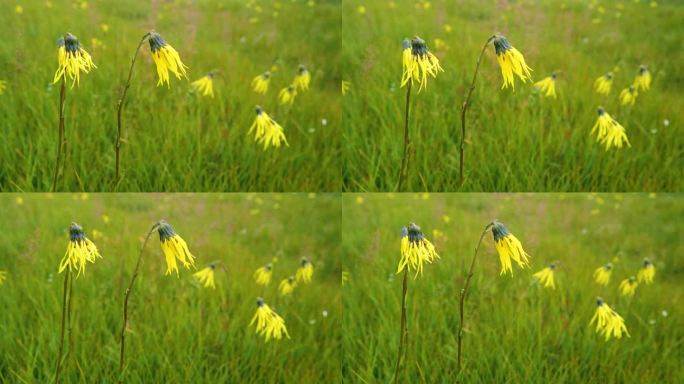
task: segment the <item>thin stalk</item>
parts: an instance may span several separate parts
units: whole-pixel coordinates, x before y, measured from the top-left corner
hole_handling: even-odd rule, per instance
[[[395,371],[394,382],[395,384],[398,382],[398,378],[400,365],[404,344],[405,342],[408,343],[408,337],[406,327],[406,297],[408,282],[408,268],[404,270],[403,284],[402,295],[402,310],[400,334],[400,341]]]
[[[407,161],[407,157],[409,141],[409,122],[410,102],[410,98],[412,83],[413,82],[409,81],[407,86],[406,97],[405,111],[404,132],[404,139],[403,152],[401,166],[399,173],[398,182],[396,190],[400,191],[402,186],[405,175],[406,170],[405,169]]]
[[[128,301],[135,280],[139,272],[140,263],[142,258],[143,252],[148,241],[154,230],[158,227],[159,223],[155,223],[149,231],[141,247],[137,260],[133,275],[125,294],[123,313],[123,323],[121,335],[120,356],[120,373],[119,382],[121,382],[123,378],[124,359],[125,351],[125,333],[127,325],[128,315]]]
[[[140,49],[150,35],[148,33],[144,35],[136,49],[133,59],[132,59],[126,83],[123,90],[121,97],[118,102],[117,107],[117,134],[115,147],[116,151],[115,170],[115,186],[118,185],[120,178],[120,156],[121,138],[122,120],[121,116],[123,105],[128,89],[129,89],[135,63]]]
[[[461,130],[460,153],[459,173],[460,175],[460,185],[462,185],[464,180],[464,176],[463,172],[464,166],[464,147],[466,132],[466,113],[474,90],[478,72],[480,66],[481,60],[487,47],[496,36],[492,35],[486,42],[483,46],[479,56],[477,62],[474,74],[465,101],[463,102],[461,116]]]
[[[63,76],[60,89],[59,123],[58,128],[59,133],[58,140],[58,149],[52,186],[52,192],[56,192],[56,186],[59,173],[60,161],[61,159],[62,147],[65,146],[64,135],[65,128],[64,127],[64,111],[66,91],[65,79]]]
[[[467,291],[470,285],[470,281],[473,275],[473,272],[478,252],[482,241],[487,232],[494,223],[489,223],[484,229],[482,233],[475,249],[473,258],[471,262],[469,271],[466,277],[465,283],[463,288],[460,292],[460,301],[459,305],[460,313],[460,321],[459,326],[457,344],[458,342],[457,351],[457,365],[459,374],[461,369],[462,343],[462,339],[464,319],[464,302]]]
[[[61,324],[60,341],[60,345],[59,352],[57,358],[57,363],[55,375],[55,383],[59,383],[59,377],[62,359],[64,341],[65,331],[65,324],[67,308],[67,289],[70,273],[68,267],[65,272],[65,276],[63,290],[63,300],[62,317]]]
[[[67,318],[68,338],[68,342],[69,348],[67,352],[67,361],[68,361],[73,349],[72,326],[72,321],[71,316],[72,312],[73,290],[73,276],[69,283],[69,289],[67,309]]]

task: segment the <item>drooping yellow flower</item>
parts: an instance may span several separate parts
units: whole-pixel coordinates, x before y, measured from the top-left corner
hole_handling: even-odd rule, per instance
[[[558,75],[554,72],[551,76],[547,77],[542,80],[535,83],[534,86],[536,88],[540,91],[540,93],[548,97],[556,98],[555,84],[557,76]]]
[[[638,94],[637,90],[634,85],[629,86],[629,87],[622,90],[619,96],[622,105],[630,105],[630,106],[634,105]]]
[[[654,280],[655,272],[655,268],[653,264],[649,258],[644,259],[642,268],[638,271],[637,278],[639,283],[645,282],[647,284],[652,284]]]
[[[344,287],[347,283],[349,279],[350,273],[347,271],[342,271],[341,276],[342,287],[343,285]]]
[[[290,337],[287,331],[284,320],[264,302],[263,298],[257,298],[257,310],[249,325],[256,324],[255,330],[257,334],[264,337],[266,343],[272,339],[279,340],[285,335],[289,339]]]
[[[622,337],[623,333],[630,337],[630,336],[624,323],[624,319],[604,302],[602,298],[598,297],[597,300],[597,309],[589,324],[590,326],[596,321],[596,332],[604,335],[606,341],[613,337],[619,339]]]
[[[311,79],[311,75],[307,69],[304,65],[299,65],[298,71],[293,81],[293,86],[298,90],[304,91],[308,90]]]
[[[271,76],[270,72],[267,71],[257,76],[252,80],[251,84],[254,91],[259,94],[264,94],[267,92]]]
[[[596,269],[593,275],[594,279],[597,284],[605,286],[609,283],[612,272],[613,265],[609,262],[603,266]]]
[[[313,266],[311,262],[308,257],[303,257],[300,262],[300,266],[296,272],[296,282],[302,282],[306,284],[310,283],[314,272]]]
[[[607,73],[607,74],[597,78],[594,84],[594,87],[597,93],[605,95],[608,95],[610,92],[614,76],[612,72]]]
[[[526,64],[524,57],[519,51],[510,44],[504,36],[497,35],[493,41],[498,61],[500,65],[503,78],[502,90],[510,85],[514,90],[514,75],[517,75],[524,84],[527,80],[531,80],[531,73],[532,69]]]
[[[510,272],[513,277],[512,261],[516,262],[520,268],[525,269],[529,264],[529,256],[524,250],[521,243],[514,235],[510,233],[506,226],[502,223],[495,221],[491,228],[496,248],[500,258],[501,266],[500,275],[503,275],[510,271]]]
[[[284,143],[287,147],[289,145],[283,132],[283,128],[264,111],[260,106],[256,106],[256,117],[254,122],[247,133],[251,134],[254,130],[255,134],[254,140],[260,144],[262,143],[265,151],[270,146],[278,148]]]
[[[626,296],[630,296],[630,297],[634,295],[638,284],[636,277],[632,276],[630,277],[631,278],[625,279],[620,283],[619,288],[621,295]]]
[[[0,270],[0,285],[2,285],[7,278],[8,274],[8,272],[6,271]]]
[[[341,85],[341,91],[343,96],[347,94],[350,88],[351,84],[351,82],[346,80],[342,80]]]
[[[554,272],[556,267],[556,263],[551,263],[549,266],[540,271],[533,274],[533,275],[544,287],[549,288],[555,289]]]
[[[216,266],[213,262],[203,269],[193,274],[194,277],[206,288],[211,288],[215,289],[215,270]]]
[[[179,276],[179,272],[176,260],[180,261],[186,269],[190,269],[190,267],[194,267],[194,261],[195,257],[190,252],[186,243],[172,228],[168,223],[161,221],[157,228],[161,244],[161,248],[164,254],[167,265],[167,269],[165,275],[169,275],[174,270]]]
[[[288,104],[293,105],[295,99],[297,95],[297,91],[294,85],[289,85],[289,86],[282,89],[279,93],[279,102],[281,105]]]
[[[186,70],[188,67],[182,62],[178,52],[170,45],[166,43],[162,36],[154,31],[150,31],[148,39],[153,59],[155,63],[158,76],[158,81],[157,86],[163,85],[165,82],[169,88],[170,86],[170,79],[169,72],[172,72],[179,80],[183,77],[187,78]]]
[[[427,86],[428,75],[436,78],[439,72],[444,72],[443,68],[440,66],[438,58],[429,51],[425,41],[416,35],[412,40],[405,39],[402,44],[402,61],[403,69],[401,83],[401,88],[410,83],[412,86],[415,81],[419,86],[418,93]]]
[[[297,282],[295,276],[291,276],[286,279],[284,279],[280,282],[279,287],[279,292],[281,296],[285,296],[289,295],[293,292],[297,285]]]
[[[625,128],[622,126],[605,111],[603,107],[598,107],[598,118],[590,134],[590,135],[597,131],[596,141],[605,146],[606,151],[610,149],[612,145],[620,150],[625,142],[629,148],[631,146],[625,132]]]
[[[68,76],[72,81],[72,89],[75,84],[80,84],[80,72],[89,73],[92,68],[97,68],[88,52],[81,48],[79,41],[73,34],[67,33],[65,37],[58,38],[58,68],[53,79],[53,83],[56,83],[63,79],[66,81]]]
[[[213,86],[213,79],[217,72],[216,70],[211,70],[208,74],[201,78],[191,83],[192,86],[204,96],[209,96],[213,98],[214,97]]]
[[[70,273],[77,272],[77,278],[83,272],[84,274],[85,270],[86,262],[94,263],[96,259],[101,257],[94,243],[87,238],[81,226],[76,223],[71,223],[69,230],[70,240],[68,244],[66,253],[60,263],[58,273],[63,272],[67,267]]]
[[[420,227],[413,223],[410,223],[407,229],[405,226],[401,230],[401,239],[400,243],[401,257],[396,273],[399,274],[405,269],[410,273],[412,269],[416,271],[414,278],[423,273],[423,263],[431,263],[436,259],[440,259],[432,243],[425,238]]]
[[[634,84],[637,90],[643,90],[641,91],[649,90],[652,79],[651,75],[646,66],[642,65],[641,64],[638,75],[635,77]]]
[[[5,80],[0,80],[0,95],[2,95],[5,91],[7,87],[8,82]]]
[[[272,275],[272,265],[273,264],[269,263],[259,268],[255,271],[253,276],[257,284],[265,286],[269,285]]]

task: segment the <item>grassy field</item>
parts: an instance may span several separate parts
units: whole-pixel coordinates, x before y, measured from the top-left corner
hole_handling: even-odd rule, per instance
[[[272,194],[202,195],[160,195],[2,194],[0,200],[4,212],[0,217],[0,269],[10,273],[0,290],[0,383],[47,383],[53,380],[59,342],[63,276],[56,271],[68,243],[68,226],[72,220],[81,224],[102,255],[74,284],[71,354],[64,366],[62,383],[116,383],[119,360],[119,337],[122,324],[123,297],[143,238],[154,221],[164,218],[188,244],[199,269],[220,259],[228,271],[216,270],[216,290],[201,287],[191,276],[192,272],[181,268],[180,277],[163,276],[166,268],[156,233],[150,240],[129,302],[129,321],[126,342],[126,383],[330,383],[340,379],[341,307],[340,274],[340,195]],[[256,309],[255,300],[259,295],[283,317],[291,338],[266,343],[248,325]],[[294,273],[302,256],[310,256],[315,269],[311,284],[297,287],[292,296],[280,297],[276,294],[279,281]],[[252,277],[253,271],[276,257],[272,280],[267,289],[256,285]]]
[[[490,233],[483,240],[465,306],[462,383],[672,383],[684,381],[680,364],[684,356],[682,271],[684,272],[681,216],[684,212],[683,196],[635,194],[469,195],[357,195],[343,195],[343,238],[344,268],[351,276],[343,289],[343,375],[349,383],[391,382],[394,373],[400,328],[402,277],[395,273],[400,257],[400,228],[414,222],[421,226],[428,239],[433,242],[441,258],[431,265],[426,265],[423,276],[409,280],[407,301],[409,345],[401,382],[414,383],[455,383],[456,374],[456,337],[458,326],[458,296],[477,241],[485,225],[495,218],[505,223],[532,257],[529,270],[514,269],[514,276],[499,276],[499,259]],[[606,341],[589,325],[599,294],[623,316],[631,337]],[[636,273],[645,257],[653,259],[657,271],[654,284],[639,286],[633,299],[627,299],[618,295],[618,283]],[[556,290],[544,289],[532,280],[532,274],[556,260],[561,263],[556,275]],[[615,265],[610,284],[602,289],[592,281],[592,271],[610,261]]]
[[[417,35],[424,39],[445,70],[436,79],[430,78],[426,90],[411,95],[410,153],[406,191],[677,191],[683,188],[682,158],[684,151],[681,130],[684,113],[681,41],[684,37],[684,8],[679,1],[658,1],[653,8],[650,1],[602,1],[590,0],[546,1],[374,1],[349,0],[343,3],[343,79],[351,82],[350,92],[343,98],[343,123],[344,189],[350,191],[394,191],[402,157],[405,89],[400,87],[402,40]],[[561,70],[557,83],[558,99],[544,98],[516,78],[516,89],[501,90],[502,76],[492,45],[483,58],[467,119],[464,185],[459,185],[460,109],[472,78],[478,56],[485,41],[497,31],[506,36],[513,46],[524,54],[535,82]],[[590,134],[600,105],[624,126],[632,147],[606,152]],[[640,93],[633,107],[620,106],[618,93],[631,84],[641,64],[647,65],[654,79],[650,90]],[[594,80],[610,71],[616,73],[610,95],[602,96],[593,91]]]
[[[19,0],[0,3],[0,12],[6,16],[0,28],[0,79],[8,82],[6,91],[0,97],[0,128],[4,136],[0,148],[0,191],[50,191],[57,154],[60,85],[50,85],[57,67],[57,38],[68,32],[75,34],[98,67],[81,78],[80,87],[66,90],[65,124],[68,150],[59,191],[339,191],[341,178],[340,105],[341,56],[339,47],[341,18],[339,1],[272,1],[208,0],[146,1],[128,0],[86,1],[57,0]],[[123,113],[122,180],[117,186],[114,181],[116,124],[116,109],[135,49],[142,36],[152,28],[159,32],[189,66],[188,80],[172,77],[170,88],[156,86],[157,76],[148,45],[142,46]],[[255,105],[261,105],[283,128],[290,146],[265,151],[247,133],[255,117]],[[307,66],[312,78],[309,91],[300,92],[292,106],[278,105],[278,92],[291,83],[301,63]],[[214,82],[216,98],[202,97],[191,91],[191,83],[214,69],[221,71]],[[260,96],[251,90],[250,80],[267,70],[273,72],[268,92]],[[16,13],[15,5],[21,5],[22,13]]]

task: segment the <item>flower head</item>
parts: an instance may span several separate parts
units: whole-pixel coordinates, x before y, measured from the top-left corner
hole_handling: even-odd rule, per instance
[[[80,72],[89,73],[92,68],[97,68],[88,52],[81,48],[79,41],[74,35],[68,33],[63,37],[59,38],[57,43],[58,47],[58,68],[53,79],[53,83],[56,83],[63,79],[66,81],[68,76],[72,81],[72,89],[75,84],[80,84]]]
[[[267,71],[253,78],[251,84],[254,91],[259,94],[264,94],[267,92],[269,84],[271,77],[271,72]]]
[[[172,228],[168,223],[162,221],[158,224],[157,229],[160,239],[161,247],[165,257],[167,265],[167,269],[165,275],[167,275],[174,271],[179,275],[177,260],[181,262],[185,268],[190,269],[190,267],[194,267],[194,261],[195,257],[191,254],[186,243]]]
[[[647,284],[652,284],[654,280],[655,272],[655,268],[653,264],[649,258],[644,259],[642,268],[638,271],[637,278],[639,283],[644,282]]]
[[[639,72],[634,81],[634,86],[637,88],[635,89],[644,91],[649,89],[651,84],[652,78],[650,73],[645,65],[640,65]]]
[[[313,266],[311,262],[308,257],[303,257],[300,262],[300,266],[296,272],[296,282],[303,282],[307,284],[311,282],[312,276],[314,272]]]
[[[213,80],[217,72],[216,70],[211,70],[208,74],[201,78],[191,83],[192,86],[197,90],[204,96],[209,96],[213,98],[214,97],[213,86]]]
[[[295,98],[297,95],[297,91],[295,86],[293,85],[289,85],[289,86],[282,89],[279,93],[279,101],[281,105],[286,104],[292,105],[294,102]]]
[[[287,147],[289,145],[283,132],[283,128],[264,111],[260,106],[256,106],[256,117],[254,122],[247,133],[250,134],[253,130],[255,134],[254,140],[260,144],[262,143],[265,151],[270,146],[278,148],[284,143]]]
[[[270,282],[272,274],[272,269],[273,267],[271,263],[269,263],[259,268],[255,271],[253,276],[258,285],[268,286]]]
[[[60,263],[58,273],[63,272],[67,267],[71,273],[77,272],[77,277],[80,276],[81,272],[85,272],[86,262],[94,263],[97,257],[101,258],[101,257],[94,243],[87,238],[81,226],[76,223],[71,223],[69,230],[69,235],[70,239],[68,244],[66,253]]]
[[[634,276],[629,277],[631,278],[625,279],[619,284],[619,288],[621,295],[626,296],[633,296],[635,292],[638,285],[637,278]]]
[[[428,75],[436,78],[439,72],[444,72],[443,68],[440,66],[438,58],[429,51],[425,41],[416,35],[412,40],[405,39],[402,44],[402,60],[403,70],[401,82],[401,87],[414,82],[419,84],[419,93],[427,84]]]
[[[604,335],[606,342],[610,337],[614,337],[620,339],[624,332],[629,338],[630,336],[624,323],[624,319],[604,302],[602,298],[598,297],[597,300],[597,308],[595,313],[590,322],[590,326],[596,321],[596,332]]]
[[[619,149],[623,147],[623,142],[627,144],[630,148],[631,146],[625,132],[625,128],[622,126],[615,120],[600,106],[598,109],[598,118],[590,134],[597,133],[596,141],[605,145],[606,152],[613,146]]]
[[[552,75],[547,77],[542,80],[535,83],[533,87],[537,88],[544,96],[556,98],[555,85],[557,75],[555,71]]]
[[[629,86],[629,87],[622,90],[619,96],[622,105],[634,105],[637,97],[638,95],[637,88],[633,85]]]
[[[159,81],[158,79],[157,87],[166,83],[170,88],[170,79],[169,72],[172,72],[180,80],[182,76],[187,78],[186,70],[188,67],[182,62],[178,52],[170,45],[166,43],[162,36],[154,31],[151,31],[148,36],[148,40],[157,71]]]
[[[6,279],[8,274],[8,272],[6,271],[0,270],[0,285],[2,285]]]
[[[534,278],[536,278],[544,287],[549,288],[555,289],[554,276],[554,272],[556,268],[556,263],[551,263],[549,266],[540,271],[533,274]]]
[[[610,262],[603,266],[596,269],[593,275],[594,279],[597,284],[605,286],[609,283],[612,272],[613,266]]]
[[[305,66],[300,64],[296,75],[293,81],[293,85],[295,89],[303,91],[308,90],[311,79],[311,75]]]
[[[8,84],[6,80],[0,80],[0,95],[2,95],[6,89]]]
[[[256,324],[255,330],[257,334],[263,336],[267,343],[271,339],[281,340],[284,334],[288,339],[290,337],[285,326],[284,320],[264,302],[263,298],[257,298],[257,310],[249,325]]]
[[[505,275],[509,270],[513,276],[512,261],[515,261],[520,268],[526,268],[529,264],[529,256],[523,248],[521,243],[514,235],[510,233],[506,226],[498,221],[493,221],[491,228],[496,248],[500,258],[501,266],[500,275]]]
[[[493,39],[497,59],[500,65],[504,83],[503,81],[502,89],[507,87],[510,85],[514,90],[514,74],[518,76],[523,83],[531,79],[530,71],[533,71],[526,63],[524,57],[517,49],[512,46],[504,36],[498,35]]]
[[[209,288],[209,287],[215,289],[215,270],[216,266],[213,262],[203,269],[193,274],[193,275],[204,287]]]
[[[411,222],[408,227],[401,228],[401,238],[400,242],[401,258],[396,273],[398,274],[405,269],[410,273],[412,269],[416,271],[415,278],[423,272],[423,263],[431,263],[439,257],[432,243],[425,238],[420,227]]]
[[[291,276],[286,279],[284,279],[280,282],[279,287],[279,291],[281,296],[284,296],[289,295],[293,292],[297,285],[297,282],[295,276]]]
[[[597,93],[605,95],[609,94],[612,84],[614,76],[612,72],[610,72],[600,77],[595,80],[594,87]]]

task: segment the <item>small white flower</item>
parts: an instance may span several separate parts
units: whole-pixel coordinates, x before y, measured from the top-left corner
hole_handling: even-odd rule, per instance
[[[328,311],[327,310],[323,310],[322,312],[322,316],[325,317],[329,316],[328,315]]]
[[[664,119],[663,124],[663,125],[667,127],[668,126],[670,125],[670,121],[668,119]]]
[[[327,124],[327,119],[323,118],[321,121],[321,125],[326,126]]]
[[[656,321],[654,319],[650,319],[649,322],[650,325],[652,325],[656,324]]]
[[[663,317],[667,317],[668,315],[668,314],[667,310],[662,310],[661,314]]]

